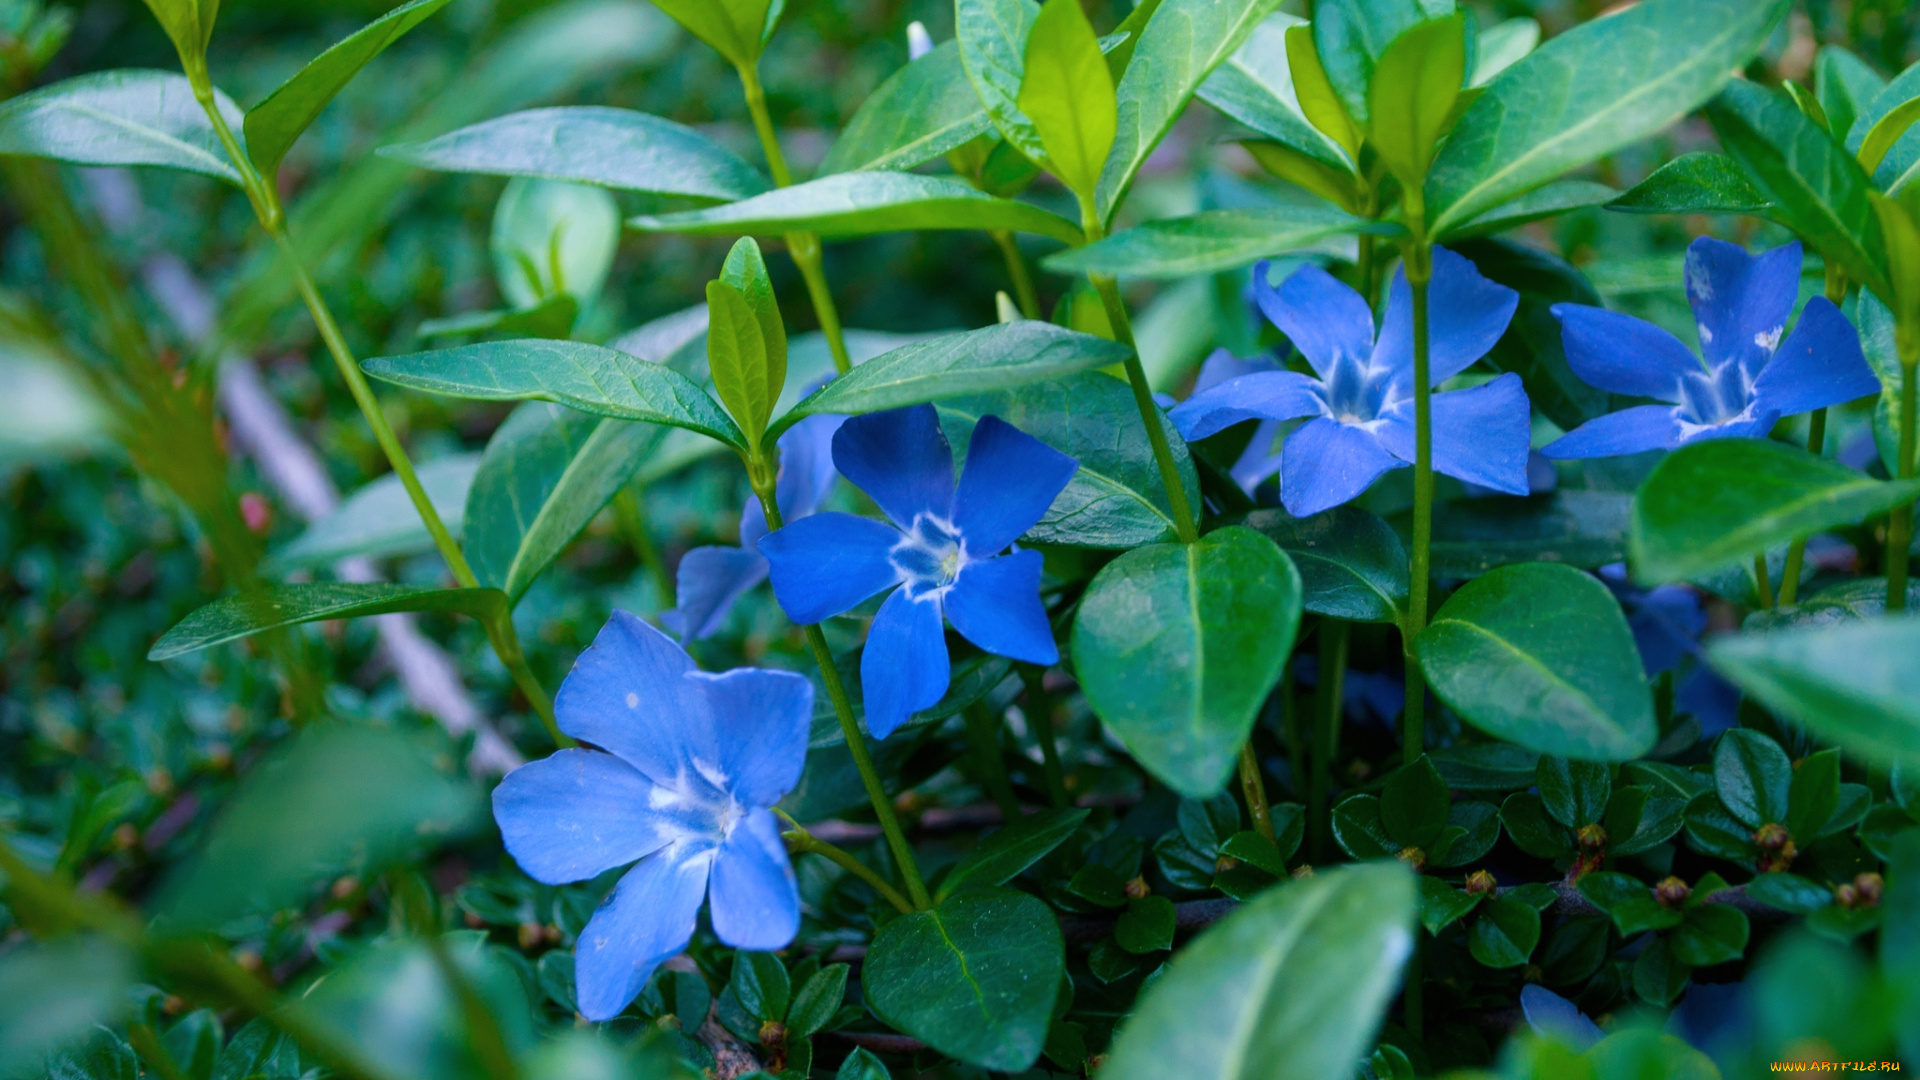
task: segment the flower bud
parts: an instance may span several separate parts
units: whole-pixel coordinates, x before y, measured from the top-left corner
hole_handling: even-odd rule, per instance
[[[1125,883],[1124,892],[1128,899],[1133,900],[1143,899],[1151,894],[1151,889],[1143,876],[1137,876]],[[1223,857],[1220,863],[1235,862]],[[1227,869],[1224,865],[1221,869]]]
[[[1492,894],[1496,887],[1496,881],[1492,874],[1485,870],[1479,870],[1468,876],[1463,887],[1469,896],[1482,896]]]
[[[1422,871],[1426,865],[1427,857],[1426,853],[1418,847],[1408,846],[1399,851],[1396,856],[1399,860],[1408,864],[1416,873]]]
[[[1678,908],[1687,901],[1691,894],[1691,887],[1677,877],[1669,876],[1655,885],[1654,890],[1654,897],[1662,907],[1670,909]]]
[[[929,33],[923,23],[917,20],[910,23],[907,29],[908,48],[910,60],[917,60],[931,52],[934,46]]]

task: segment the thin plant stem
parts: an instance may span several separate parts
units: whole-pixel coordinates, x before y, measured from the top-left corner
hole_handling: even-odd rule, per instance
[[[1012,230],[989,230],[989,235],[1002,252],[1022,315],[1028,319],[1037,320],[1042,318],[1038,295],[1030,269]]]
[[[1332,763],[1338,753],[1338,741],[1344,701],[1344,680],[1350,646],[1350,623],[1330,618],[1322,621],[1319,682],[1315,705],[1315,728],[1311,751],[1312,761],[1308,797],[1308,807],[1313,829],[1314,861],[1323,862],[1331,851],[1330,803]]]
[[[1765,552],[1754,555],[1753,566],[1757,599],[1761,608],[1772,610],[1775,604],[1770,577],[1770,573]]]
[[[1795,538],[1790,545],[1778,593],[1777,606],[1788,607],[1795,603],[1807,545],[1807,537]],[[1808,450],[1816,457],[1823,456],[1828,410],[1824,407],[1812,411],[1809,418]]]
[[[1432,527],[1435,488],[1432,463],[1432,418],[1430,376],[1429,287],[1431,276],[1431,248],[1423,242],[1408,246],[1404,263],[1412,298],[1413,344],[1413,374],[1416,434],[1416,449],[1409,602],[1402,627],[1405,671],[1406,700],[1403,717],[1403,750],[1405,761],[1412,764],[1424,751],[1425,680],[1414,653],[1414,643],[1428,621]]]
[[[559,729],[552,700],[529,666],[513,625],[510,612],[503,610],[484,623],[491,644],[496,654],[556,745],[563,749],[577,746],[576,742]]]
[[[1261,768],[1250,739],[1241,746],[1238,762],[1238,773],[1243,795],[1254,830],[1271,843],[1275,841],[1275,832]]]
[[[1053,702],[1044,687],[1042,670],[1035,666],[1022,664],[1019,668],[1026,692],[1025,715],[1041,751],[1044,775],[1050,801],[1058,809],[1073,805],[1065,784],[1064,771],[1057,747],[1057,736],[1053,721]]]
[[[983,704],[977,702],[963,711],[965,725],[983,785],[1006,822],[1017,820],[1022,814],[1018,798],[1014,791],[1001,754],[999,737],[1000,721]]]
[[[1916,412],[1920,408],[1917,392],[1920,381],[1920,327],[1913,327],[1900,334],[1900,356],[1902,372],[1899,458],[1896,467],[1898,479],[1913,479],[1916,468]],[[1888,586],[1885,608],[1889,615],[1905,611],[1915,504],[1910,501],[1893,508],[1890,513],[1886,553]]]
[[[127,1041],[145,1063],[163,1080],[191,1080],[174,1060],[161,1041],[151,1025],[144,1023],[129,1023],[127,1030]]]
[[[615,495],[613,506],[617,521],[653,580],[663,608],[672,608],[677,604],[675,579],[667,570],[658,548],[649,532],[639,497],[628,486]]]
[[[774,812],[792,828],[782,833],[790,852],[797,854],[818,854],[853,874],[874,889],[884,899],[903,914],[911,913],[915,909],[908,899],[874,870],[850,853],[831,843],[814,836],[782,810],[775,808]]]
[[[785,235],[789,253],[802,274],[837,371],[842,374],[850,370],[851,363],[838,313],[824,271],[820,241],[816,233],[799,231]],[[764,89],[759,79],[756,63],[743,63],[737,67],[748,109],[770,171],[777,187],[791,186],[793,178],[768,110]]]
[[[931,909],[932,904],[913,852],[869,752],[830,648],[818,624],[807,624],[802,630],[830,697],[849,752],[853,759],[879,823],[907,885],[915,910]],[[757,464],[749,461],[749,475],[757,479],[753,486],[765,514],[770,532],[785,526],[774,493],[772,477],[776,471],[766,463]]]

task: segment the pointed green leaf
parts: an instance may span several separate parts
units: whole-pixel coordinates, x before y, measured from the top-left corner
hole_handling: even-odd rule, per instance
[[[1571,761],[1551,756],[1542,758],[1537,770],[1537,784],[1544,808],[1551,817],[1570,831],[1599,822],[1606,811],[1612,792],[1611,776],[1608,767],[1601,763]]]
[[[1117,118],[1113,78],[1079,0],[1048,0],[1030,31],[1025,48],[1024,73],[1016,105],[1027,115],[1047,155],[1043,162],[1070,190],[1090,200],[1114,141]]]
[[[1887,80],[1857,55],[1838,45],[1824,45],[1817,55],[1814,72],[1816,95],[1829,120],[1833,135],[1854,146],[1851,134],[1857,120],[1887,84]]]
[[[1275,13],[1258,24],[1239,48],[1208,77],[1197,92],[1199,97],[1231,118],[1322,165],[1350,174],[1354,167],[1340,140],[1322,132],[1309,118],[1296,88],[1288,48],[1296,33],[1310,46],[1311,38],[1305,21],[1284,13]]]
[[[1359,233],[1390,236],[1400,230],[1395,224],[1371,222],[1328,206],[1294,205],[1251,209],[1206,211],[1192,216],[1148,222],[1089,245],[1060,252],[1044,260],[1045,268],[1060,274],[1092,274],[1152,278],[1177,278],[1241,268],[1263,259],[1310,247],[1337,236]]]
[[[178,73],[144,70],[113,70],[76,77],[26,93],[0,104],[0,154],[43,157],[80,166],[154,166],[198,173],[241,186],[241,181],[187,79]],[[236,130],[243,124],[239,108],[216,89],[216,107]]]
[[[368,63],[399,38],[446,6],[449,0],[410,0],[323,52],[245,115],[244,126],[248,156],[262,175],[271,179],[291,146],[341,90]]]
[[[1870,761],[1885,765],[1904,762],[1906,768],[1920,767],[1920,666],[1912,662],[1920,652],[1920,618],[1908,616],[1720,638],[1708,652],[1715,669],[1780,715]]]
[[[1017,101],[1024,78],[1026,42],[1041,9],[1033,0],[955,0],[955,30],[963,68],[994,127],[1013,149],[1036,163],[1046,157],[1044,147],[1030,119],[1021,110]]]
[[[951,151],[992,130],[992,123],[968,79],[957,42],[945,42],[892,75],[875,90],[847,123],[820,165],[819,175],[863,170],[910,169]]]
[[[720,279],[739,293],[751,309],[758,324],[766,358],[765,367],[766,398],[769,408],[780,398],[786,383],[788,355],[788,339],[772,284],[759,246],[751,237],[744,237],[735,243],[723,265]]]
[[[201,0],[146,0],[147,6],[175,46],[182,59],[203,57],[212,28],[210,20],[203,28],[200,14]],[[217,10],[217,0],[206,0],[211,13]]]
[[[1399,34],[1377,60],[1369,86],[1369,139],[1387,168],[1410,190],[1417,190],[1425,176],[1466,75],[1465,15],[1456,14],[1416,24]]]
[[[1500,807],[1500,819],[1508,834],[1522,851],[1540,858],[1552,859],[1572,856],[1574,848],[1567,830],[1547,815],[1541,795],[1520,791],[1508,797]]]
[[[1010,823],[985,837],[959,860],[941,884],[936,899],[942,900],[963,888],[1002,885],[1014,878],[1068,839],[1086,819],[1089,812],[1083,809],[1058,809],[1040,811]]]
[[[1327,84],[1353,123],[1363,126],[1368,123],[1368,91],[1376,63],[1394,40],[1414,24],[1453,13],[1453,0],[1323,0],[1315,5],[1312,33],[1314,50],[1322,66]]]
[[[1540,912],[1525,903],[1505,897],[1490,897],[1481,904],[1468,935],[1469,950],[1474,959],[1486,967],[1497,969],[1522,967],[1527,963],[1539,941],[1541,926]]]
[[[631,218],[628,225],[641,231],[707,235],[773,235],[805,230],[830,238],[861,236],[888,232],[934,230],[1010,230],[1046,236],[1071,244],[1082,240],[1081,231],[1066,219],[1032,204],[991,196],[953,178],[884,171],[866,171],[827,176],[712,209]]]
[[[1584,180],[1569,180],[1554,182],[1507,202],[1455,227],[1443,238],[1449,242],[1491,235],[1511,230],[1530,223],[1597,206],[1609,205],[1620,196],[1620,191],[1607,185]]]
[[[1656,214],[1729,213],[1758,214],[1771,210],[1774,205],[1770,198],[1756,186],[1738,162],[1727,155],[1707,152],[1686,154],[1665,163],[1637,185],[1606,204],[1608,209],[1631,213]]]
[[[1295,518],[1278,509],[1253,511],[1242,522],[1273,540],[1294,561],[1303,583],[1303,607],[1311,613],[1352,621],[1394,623],[1409,591],[1406,554],[1398,536],[1382,519],[1353,507],[1341,507],[1306,518]]]
[[[656,5],[698,38],[716,50],[727,60],[737,65],[752,64],[759,56],[771,23],[770,0],[655,0]]]
[[[767,392],[769,378],[767,348],[755,310],[741,293],[724,281],[716,280],[706,284],[710,321],[707,339],[709,369],[718,397],[744,433],[749,447],[759,446],[774,402]]]
[[[392,584],[315,583],[266,587],[254,593],[231,596],[202,607],[161,636],[148,653],[148,660],[163,660],[273,629],[309,622],[353,618],[397,612],[431,611],[464,614],[482,620],[493,617],[506,606],[506,594],[491,588],[443,589]]]
[[[1789,790],[1794,772],[1792,764],[1776,742],[1757,732],[1745,729],[1733,729],[1724,734],[1715,746],[1713,778],[1722,803],[1731,814],[1752,830],[1768,823],[1783,823],[1788,815]]]
[[[270,555],[265,567],[274,574],[327,566],[344,559],[397,557],[431,551],[434,545],[397,474],[390,473],[350,494],[330,513]],[[415,470],[429,499],[454,537],[460,536],[465,501],[480,461],[480,454],[459,454],[420,463]]]
[[[1876,189],[1889,194],[1898,192],[1920,173],[1920,133],[1905,127],[1888,145],[1887,150],[1873,166],[1866,166],[1868,140],[1876,129],[1920,95],[1920,72],[1910,67],[1860,104],[1856,119],[1844,135],[1836,129],[1835,139],[1843,138],[1847,150],[1857,156],[1872,177]]]

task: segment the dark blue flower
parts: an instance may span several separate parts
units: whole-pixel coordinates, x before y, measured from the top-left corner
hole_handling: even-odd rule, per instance
[[[1411,464],[1416,454],[1411,290],[1402,274],[1396,274],[1383,326],[1376,341],[1372,313],[1364,297],[1315,266],[1302,267],[1276,289],[1267,282],[1264,262],[1254,272],[1256,297],[1264,313],[1290,339],[1314,370],[1313,376],[1290,371],[1254,372],[1199,392],[1168,414],[1187,440],[1200,439],[1247,419],[1282,421],[1311,417],[1284,440],[1281,467],[1281,499],[1290,514],[1305,517],[1353,500],[1384,472]],[[1531,410],[1518,376],[1508,373],[1475,387],[1433,396],[1432,449],[1435,470],[1504,493],[1526,495]],[[1498,342],[1517,306],[1518,294],[1483,277],[1466,258],[1436,247],[1430,288],[1430,384],[1436,386],[1467,369]]]
[[[708,637],[719,629],[736,601],[768,576],[767,562],[757,549],[758,541],[768,532],[764,512],[757,498],[748,498],[741,515],[738,547],[708,546],[691,549],[683,555],[676,572],[677,608],[664,614],[661,621],[678,632],[683,642]],[[776,485],[776,501],[784,520],[793,521],[813,514],[831,491],[837,475],[831,456],[832,439],[845,417],[818,414],[799,421],[779,438],[780,472]]]
[[[1830,301],[1818,296],[1808,302],[1791,336],[1781,341],[1798,294],[1803,252],[1797,241],[1752,258],[1737,246],[1702,236],[1689,247],[1685,269],[1689,301],[1695,315],[1704,363],[1669,332],[1643,320],[1585,305],[1559,304],[1551,309],[1561,322],[1567,363],[1580,378],[1601,390],[1665,403],[1632,407],[1591,420],[1545,448],[1545,455],[1559,459],[1597,458],[1672,448],[1714,437],[1764,438],[1780,418],[1876,394],[1880,384],[1864,357],[1856,330]]]
[[[582,931],[575,951],[579,1010],[590,1020],[610,1020],[639,993],[656,967],[688,945],[702,900],[710,897],[713,932],[738,949],[771,950],[789,945],[799,925],[797,884],[771,807],[798,781],[804,764],[813,699],[812,683],[798,674],[753,668],[707,674],[669,637],[627,612],[616,611],[575,665],[557,694],[555,709],[561,730],[591,747],[567,749],[511,772],[494,791],[493,807],[507,849],[526,873],[547,885],[582,881],[633,862]]]
[[[947,690],[950,671],[942,614],[962,636],[988,652],[1038,664],[1057,663],[1058,653],[1039,591],[1043,557],[1031,550],[1000,554],[1042,518],[1077,468],[1077,462],[991,415],[980,420],[972,434],[964,474],[955,485],[952,454],[932,406],[926,405],[852,418],[833,437],[833,459],[840,472],[874,499],[893,524],[841,513],[822,513],[789,524],[760,540],[759,549],[769,560],[774,594],[790,618],[807,625],[844,612],[886,589],[899,588],[885,600],[873,622],[860,668],[868,729],[883,739],[915,712],[935,704]]]

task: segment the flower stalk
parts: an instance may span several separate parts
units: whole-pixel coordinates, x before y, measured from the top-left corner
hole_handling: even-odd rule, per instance
[[[1896,465],[1897,478],[1905,480],[1914,478],[1916,465],[1916,410],[1920,408],[1916,384],[1920,382],[1920,327],[1900,326],[1897,333],[1902,382],[1901,395],[1899,459]],[[1905,611],[1915,505],[1910,501],[1892,508],[1888,525],[1887,552],[1887,578],[1888,588],[1885,607],[1889,615]]]
[[[885,900],[903,914],[910,914],[916,909],[899,891],[876,872],[849,852],[812,834],[785,812],[775,808],[774,813],[792,827],[781,834],[792,854],[817,854],[848,871],[870,886]]]
[[[1414,644],[1427,622],[1429,603],[1432,527],[1435,487],[1433,471],[1430,366],[1429,285],[1432,274],[1432,248],[1423,239],[1407,244],[1403,260],[1412,298],[1413,346],[1413,383],[1415,410],[1416,448],[1409,601],[1402,628],[1406,690],[1403,724],[1403,748],[1406,762],[1413,763],[1424,751],[1424,710],[1426,689],[1423,674],[1414,653]]]

